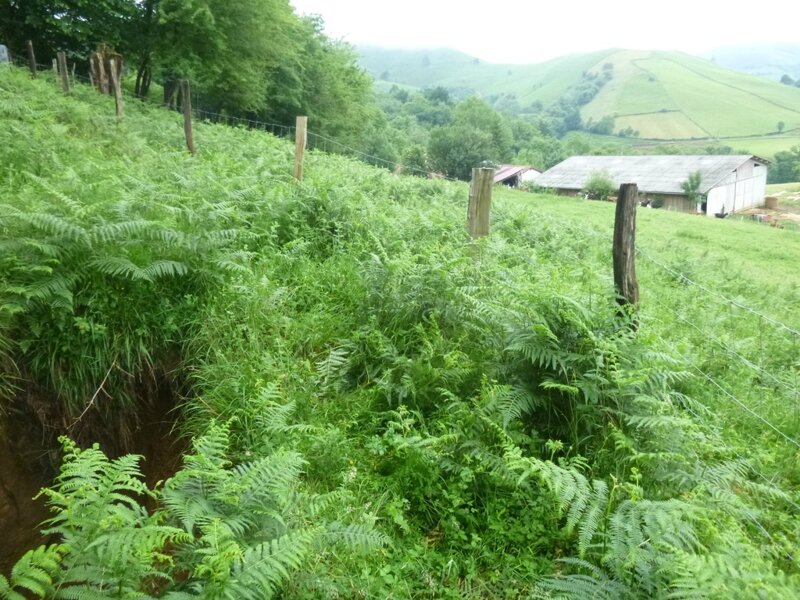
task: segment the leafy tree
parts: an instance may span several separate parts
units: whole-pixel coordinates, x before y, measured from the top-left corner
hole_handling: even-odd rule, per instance
[[[456,125],[475,128],[489,135],[492,140],[492,147],[487,158],[501,162],[511,160],[512,130],[505,118],[484,101],[476,97],[471,97],[458,104],[454,112],[454,121]]]
[[[784,130],[785,126],[785,122],[781,121],[779,121],[776,126],[778,132],[780,133]]]
[[[124,52],[131,51],[135,45],[127,33],[138,18],[140,4],[134,0],[60,0],[56,2],[49,0],[0,0],[0,37],[15,51],[22,53],[27,39],[32,40],[37,53],[37,60],[46,62],[59,51],[63,50],[76,57],[86,57],[101,41]]]
[[[448,103],[436,102],[430,100],[423,95],[417,94],[409,101],[403,105],[403,113],[414,117],[422,124],[429,127],[449,125],[452,122],[453,116],[452,106]]]
[[[437,86],[432,88],[427,88],[422,92],[425,99],[433,103],[451,104],[452,100],[449,91],[444,86]]]
[[[465,180],[469,180],[471,176],[471,169],[477,166],[483,161],[495,158],[494,153],[496,149],[494,140],[490,134],[477,128],[462,124],[458,125],[437,128],[431,131],[428,153],[433,168],[449,176]]]
[[[404,172],[413,175],[424,175],[424,172],[428,171],[428,161],[427,152],[424,146],[418,144],[407,147],[403,153],[402,158],[402,164]]]
[[[783,183],[800,181],[800,146],[794,146],[788,151],[777,152],[773,163],[768,172],[768,179],[769,183]]]
[[[695,171],[697,172],[690,173],[686,180],[680,184],[684,193],[691,202],[696,205],[699,213],[700,210],[700,206],[703,196],[699,191],[701,186],[702,176],[700,171]]]
[[[286,0],[247,0],[231,3],[221,0],[160,0],[158,7],[157,47],[156,52],[158,66],[166,79],[190,78],[201,87],[203,101],[216,112],[227,110],[240,112],[257,110],[265,105],[272,71],[296,63],[302,35],[298,21]]]
[[[605,115],[598,122],[594,122],[590,119],[586,124],[586,129],[591,132],[602,135],[609,135],[613,133],[615,120],[613,116],[609,115]]]

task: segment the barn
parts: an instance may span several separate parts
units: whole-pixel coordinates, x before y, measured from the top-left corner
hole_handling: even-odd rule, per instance
[[[530,166],[502,164],[496,169],[494,177],[494,184],[502,184],[511,187],[518,187],[523,183],[535,181],[542,172]]]
[[[651,155],[647,156],[573,156],[546,171],[537,178],[537,185],[565,194],[577,194],[582,192],[592,175],[597,172],[605,172],[617,186],[623,183],[637,183],[641,198],[652,205],[673,211],[690,212],[696,211],[698,207],[689,200],[681,186],[693,173],[699,172],[701,176],[699,191],[703,198],[700,211],[710,216],[729,213],[763,205],[769,161],[754,155]]]

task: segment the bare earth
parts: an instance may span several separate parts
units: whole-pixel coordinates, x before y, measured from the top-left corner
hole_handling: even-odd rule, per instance
[[[740,213],[746,215],[751,215],[769,224],[774,224],[781,225],[787,222],[795,226],[800,227],[800,191],[792,191],[780,190],[769,195],[778,198],[778,208],[773,210],[762,207],[749,209]]]

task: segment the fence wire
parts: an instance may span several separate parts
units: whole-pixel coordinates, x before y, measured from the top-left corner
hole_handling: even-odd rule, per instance
[[[307,135],[309,139],[322,144],[313,143],[313,149],[353,157],[373,166],[382,166],[394,172],[418,175],[433,179],[440,179],[457,182],[461,181],[433,171],[429,171],[373,155],[343,143],[332,138],[309,129]],[[193,107],[192,113],[199,120],[213,123],[232,124],[269,132],[277,137],[293,138],[296,126],[219,113]],[[28,69],[30,64],[28,58],[9,51],[9,56],[12,63],[21,68]],[[128,100],[134,100],[166,108],[171,108],[163,103],[150,102],[123,90],[123,96]],[[79,81],[93,86],[91,78],[69,70],[70,82]],[[37,73],[53,73],[52,65],[36,63]],[[195,105],[201,104],[201,99],[195,89],[192,100]]]

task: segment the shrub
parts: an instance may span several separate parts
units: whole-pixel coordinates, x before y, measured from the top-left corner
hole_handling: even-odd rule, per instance
[[[589,198],[596,199],[604,199],[615,193],[616,187],[613,181],[608,173],[604,171],[595,171],[591,176],[585,187],[585,190]]]

